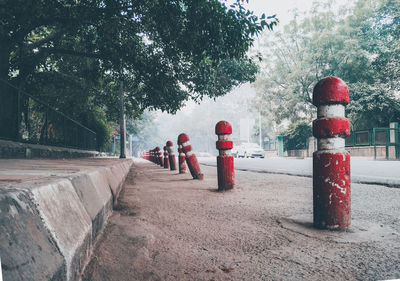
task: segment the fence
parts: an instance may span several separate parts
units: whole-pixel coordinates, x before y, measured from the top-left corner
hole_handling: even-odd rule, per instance
[[[386,153],[386,159],[388,159],[392,151],[393,158],[400,159],[400,130],[396,127],[392,128],[374,128],[371,130],[355,131],[351,132],[350,136],[346,138],[346,147],[367,146],[374,146],[374,158],[376,159],[377,154],[376,149],[377,146],[385,146]]]
[[[0,80],[0,139],[37,144],[49,145],[88,150],[96,150],[97,143],[96,138],[96,133],[54,108],[37,99],[29,94],[19,89],[6,81]]]
[[[267,151],[276,151],[278,149],[278,145],[276,140],[271,140],[264,142],[264,149]]]

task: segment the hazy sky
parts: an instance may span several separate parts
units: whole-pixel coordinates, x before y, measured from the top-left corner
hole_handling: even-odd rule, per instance
[[[248,0],[248,4],[244,4],[247,8],[254,11],[257,16],[260,16],[263,12],[268,16],[276,14],[280,22],[279,26],[283,26],[289,23],[292,17],[290,11],[297,8],[301,12],[305,12],[310,10],[314,1],[315,0]],[[335,5],[343,5],[346,3],[353,2],[356,0],[334,0]],[[229,0],[227,2],[232,2],[235,0]],[[321,0],[316,2],[322,2]]]
[[[298,9],[301,11],[306,11],[310,9],[312,5],[313,0],[283,0],[275,1],[277,0],[272,1],[266,0],[249,0],[249,3],[245,5],[251,10],[252,10],[259,16],[264,12],[267,16],[276,14],[280,21],[280,25],[284,25],[290,22],[290,10],[294,9]]]

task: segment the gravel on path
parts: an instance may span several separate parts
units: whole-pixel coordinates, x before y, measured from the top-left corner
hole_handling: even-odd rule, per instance
[[[236,171],[236,189],[221,193],[216,192],[217,185],[216,168],[201,166],[205,176],[205,181],[192,180],[189,174],[178,174],[150,163],[136,160],[127,178],[124,189],[117,205],[83,275],[83,281],[144,280],[380,280],[400,278],[400,189],[385,188],[381,186],[352,184],[352,226],[348,232],[334,232],[312,229],[312,182],[310,178]]]

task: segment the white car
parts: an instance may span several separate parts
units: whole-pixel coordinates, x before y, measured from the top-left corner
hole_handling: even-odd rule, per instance
[[[234,145],[231,151],[232,157],[233,155],[236,159],[238,156],[239,146]]]
[[[254,143],[242,143],[237,149],[237,157],[241,157],[246,158],[250,157],[252,158],[257,157],[264,158],[264,151],[258,144]]]

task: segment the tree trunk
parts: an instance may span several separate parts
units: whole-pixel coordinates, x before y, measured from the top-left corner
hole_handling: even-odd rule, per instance
[[[121,80],[120,89],[120,158],[126,158],[126,151],[125,153],[126,147],[126,126],[125,121],[124,102],[123,83]]]
[[[7,84],[10,64],[9,61],[10,60],[11,46],[10,42],[5,38],[0,37],[0,102],[0,138],[15,140],[18,140],[18,91],[14,88]]]

